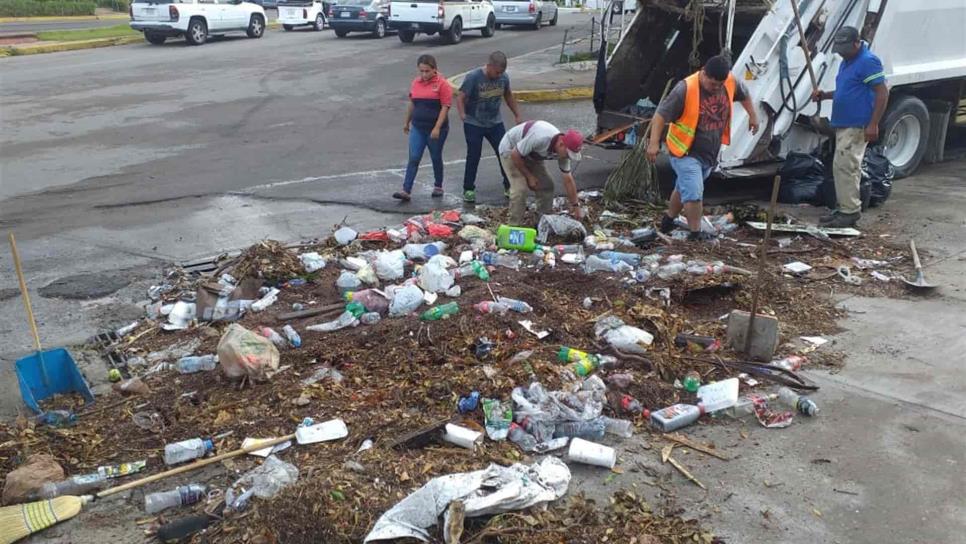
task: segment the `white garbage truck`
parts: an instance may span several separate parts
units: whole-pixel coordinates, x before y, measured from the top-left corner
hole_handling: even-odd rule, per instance
[[[733,108],[730,145],[721,148],[718,174],[729,178],[773,173],[789,152],[812,152],[827,136],[831,102],[816,103],[810,99],[813,89],[792,3],[796,1],[814,74],[821,90],[833,90],[841,57],[832,52],[833,36],[841,26],[854,26],[883,63],[890,92],[889,104],[880,124],[880,143],[900,178],[912,174],[923,160],[941,161],[946,134],[966,96],[966,0],[723,0],[705,1],[675,0],[639,0],[637,12],[621,32],[608,33],[619,37],[608,59],[604,92],[595,96],[598,118],[597,142],[617,147],[631,145],[639,133],[667,88],[694,71],[703,61],[727,48],[732,53],[733,75],[744,82],[754,100],[762,130],[752,135],[744,108]]]

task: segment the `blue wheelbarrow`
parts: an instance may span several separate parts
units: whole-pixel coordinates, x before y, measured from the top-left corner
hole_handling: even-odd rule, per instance
[[[37,414],[44,414],[38,402],[58,394],[77,393],[84,398],[87,404],[94,403],[93,394],[69,352],[62,347],[42,352],[40,340],[30,301],[14,236],[11,232],[9,238],[20,289],[34,340],[35,354],[18,359],[15,363],[15,369],[22,397],[25,404]]]

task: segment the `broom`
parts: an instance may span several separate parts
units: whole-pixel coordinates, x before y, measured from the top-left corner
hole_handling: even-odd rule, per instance
[[[73,517],[79,513],[83,505],[90,500],[91,496],[62,496],[56,498],[0,508],[0,544],[11,544],[31,534]]]

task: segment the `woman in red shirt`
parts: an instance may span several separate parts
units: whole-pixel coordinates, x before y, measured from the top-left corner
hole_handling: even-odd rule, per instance
[[[413,185],[424,151],[428,146],[433,166],[435,181],[432,197],[443,197],[443,164],[442,151],[448,132],[448,112],[452,104],[453,92],[449,82],[438,72],[436,59],[429,54],[419,56],[417,63],[419,75],[412,83],[409,95],[410,101],[407,108],[404,131],[409,137],[409,157],[402,191],[393,194],[394,198],[409,202]]]

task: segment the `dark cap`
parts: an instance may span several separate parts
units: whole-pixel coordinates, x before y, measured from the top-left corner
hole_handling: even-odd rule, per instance
[[[860,40],[859,32],[856,28],[848,26],[844,26],[837,31],[834,36],[834,43],[839,44],[850,44]]]

